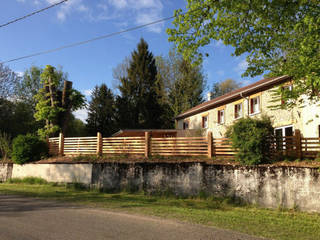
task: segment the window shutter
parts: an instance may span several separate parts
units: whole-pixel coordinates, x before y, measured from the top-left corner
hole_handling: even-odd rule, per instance
[[[254,112],[253,105],[254,102],[253,99],[250,99],[250,113],[252,114]]]

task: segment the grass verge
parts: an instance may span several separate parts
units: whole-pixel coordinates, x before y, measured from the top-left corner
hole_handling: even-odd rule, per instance
[[[320,239],[320,215],[300,212],[292,210],[274,210],[259,208],[252,206],[242,206],[234,204],[230,199],[212,198],[193,198],[183,199],[167,196],[151,196],[140,193],[103,193],[96,191],[80,190],[74,187],[67,185],[45,184],[26,184],[24,181],[20,182],[14,183],[4,183],[0,184],[0,194],[13,194],[59,200],[96,207],[128,212],[162,217],[223,228],[237,231],[253,235],[274,239],[286,239],[290,240],[299,239]]]

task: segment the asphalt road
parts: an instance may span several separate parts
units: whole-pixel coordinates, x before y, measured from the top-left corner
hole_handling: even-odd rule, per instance
[[[102,239],[129,240],[156,240],[161,239],[168,240],[172,239],[195,240],[199,239],[226,240],[254,240],[261,239],[232,231],[190,224],[153,217],[148,217],[104,210],[71,205],[65,203],[14,196],[0,195],[0,240],[49,240],[53,239],[62,240],[86,240],[93,239],[98,240]]]

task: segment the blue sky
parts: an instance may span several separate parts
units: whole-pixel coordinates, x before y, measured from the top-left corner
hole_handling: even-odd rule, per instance
[[[185,0],[69,0],[68,2],[26,19],[0,29],[0,61],[4,61],[36,52],[87,39],[121,30],[150,22],[173,15],[174,9],[185,8],[186,4]],[[155,25],[139,30],[57,52],[18,61],[7,64],[13,70],[20,73],[34,65],[43,67],[48,64],[63,67],[63,71],[68,72],[69,80],[73,82],[75,88],[86,94],[88,99],[91,88],[105,82],[111,89],[113,86],[112,69],[122,62],[135,48],[142,36],[148,43],[150,50],[156,55],[166,55],[172,44],[167,41],[168,37],[164,29],[172,26],[170,21],[165,23]],[[206,58],[203,65],[209,87],[215,82],[230,78],[234,79],[244,85],[257,80],[263,77],[249,78],[242,78],[241,75],[246,67],[245,56],[231,57],[232,48],[220,42],[213,42],[205,49],[211,55]],[[21,16],[59,1],[60,0],[0,0],[1,13],[0,18],[0,24]],[[86,114],[85,110],[77,111],[77,116],[84,119]]]

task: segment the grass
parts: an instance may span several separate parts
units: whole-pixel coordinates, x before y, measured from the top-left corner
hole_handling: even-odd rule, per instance
[[[125,192],[117,193],[102,193],[95,190],[90,190],[78,189],[77,186],[67,185],[45,184],[25,184],[29,181],[20,181],[15,180],[14,183],[4,183],[0,184],[0,194],[13,194],[59,200],[96,207],[141,214],[150,215],[179,220],[227,229],[230,229],[252,235],[260,236],[268,238],[290,240],[299,239],[320,239],[320,215],[300,212],[293,210],[273,210],[260,208],[253,206],[235,204],[231,199],[213,198],[214,197],[203,198],[199,197],[195,198],[178,198],[169,195],[165,196],[152,196],[141,193],[129,193]]]

